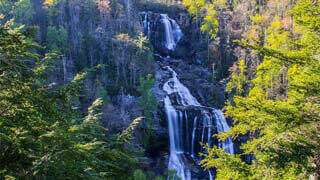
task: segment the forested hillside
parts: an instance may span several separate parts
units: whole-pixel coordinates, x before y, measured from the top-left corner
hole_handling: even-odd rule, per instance
[[[226,90],[229,95],[229,99],[226,105],[226,114],[232,118],[234,124],[230,131],[218,135],[221,140],[229,136],[236,138],[246,138],[246,142],[241,145],[239,155],[228,155],[218,148],[209,149],[207,158],[201,163],[206,167],[217,167],[217,178],[228,179],[303,179],[315,172],[319,174],[319,154],[320,146],[319,132],[320,128],[319,115],[319,89],[320,85],[319,38],[320,6],[319,2],[307,0],[295,1],[271,1],[235,1],[231,3],[217,2],[209,4],[204,1],[186,1],[185,4],[192,13],[204,16],[203,30],[213,31],[207,27],[220,28],[216,18],[223,11],[231,15],[231,26],[229,30],[232,35],[242,31],[234,40],[238,62],[231,68],[231,76]]]
[[[132,179],[136,180],[155,179],[181,179],[186,180],[221,179],[316,179],[320,176],[320,2],[315,0],[97,0],[0,0],[0,179]]]

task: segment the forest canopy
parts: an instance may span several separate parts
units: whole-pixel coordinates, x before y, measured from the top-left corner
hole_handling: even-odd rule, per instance
[[[115,137],[106,137],[106,129],[101,126],[100,122],[103,100],[99,98],[95,100],[84,115],[77,109],[74,99],[78,97],[84,79],[90,71],[79,73],[70,83],[56,88],[54,84],[47,84],[45,73],[50,72],[51,63],[55,60],[56,55],[52,53],[43,56],[34,52],[39,46],[30,37],[26,36],[20,27],[14,29],[9,22],[0,26],[1,79],[0,77],[1,87],[0,91],[1,99],[0,103],[1,115],[0,120],[1,166],[0,175],[7,178],[12,177],[22,178],[29,177],[36,177],[43,178],[47,177],[85,179],[89,177],[105,178],[117,176],[122,177],[128,176],[134,169],[136,161],[133,154],[123,148],[124,139],[119,140]]]
[[[320,128],[320,103],[319,98],[320,84],[319,31],[320,15],[320,2],[308,0],[286,1],[265,0],[267,1],[233,1],[229,8],[216,2],[209,4],[204,1],[184,1],[191,13],[199,12],[206,19],[225,8],[246,12],[248,5],[252,6],[248,20],[247,29],[242,39],[235,41],[236,44],[251,51],[256,56],[259,63],[254,69],[247,67],[250,63],[250,58],[240,59],[232,70],[231,78],[227,86],[227,90],[230,95],[226,108],[226,114],[234,120],[233,126],[229,132],[219,134],[217,137],[223,140],[230,136],[234,139],[246,137],[246,142],[241,145],[241,154],[231,155],[218,148],[208,149],[208,154],[201,164],[207,168],[217,168],[217,179],[303,179],[314,173],[319,174],[320,140],[319,132]],[[209,27],[211,23],[204,21],[203,27]],[[210,8],[213,4],[215,9]]]
[[[102,0],[0,0],[0,179],[131,179],[135,180],[154,179],[193,179],[213,178],[218,179],[305,179],[320,176],[320,1],[315,0]],[[221,145],[227,142],[232,146],[232,151],[228,151]],[[177,177],[186,173],[187,177]],[[219,126],[226,126],[219,130]],[[202,142],[195,142],[197,138]]]

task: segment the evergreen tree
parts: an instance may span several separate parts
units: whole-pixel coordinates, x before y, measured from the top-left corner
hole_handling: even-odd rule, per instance
[[[75,103],[81,90],[83,80],[90,71],[79,73],[70,83],[63,86],[58,86],[53,83],[49,84],[45,74],[50,72],[51,65],[56,58],[57,54],[47,54],[43,57],[36,52],[39,46],[23,33],[23,28],[12,28],[10,22],[0,26],[0,132],[0,178],[6,177],[27,178],[35,177],[42,178],[72,179],[105,178],[117,177],[121,179],[131,175],[135,167],[136,161],[132,153],[125,149],[122,141],[118,141],[116,136],[112,137],[106,136],[105,129],[100,125],[101,109],[103,103],[102,99],[98,99],[89,107],[85,117],[78,111]]]
[[[237,155],[231,155],[216,147],[208,150],[208,154],[201,164],[207,168],[217,168],[217,179],[304,179],[314,173],[319,173],[320,138],[318,134],[320,127],[320,72],[319,43],[320,5],[319,1],[299,0],[294,2],[264,1],[265,6],[259,5],[259,10],[252,18],[252,28],[257,29],[263,33],[263,38],[251,38],[256,36],[249,36],[240,43],[243,47],[250,48],[261,55],[262,61],[255,71],[254,77],[251,81],[243,75],[243,61],[239,62],[239,71],[233,74],[228,89],[233,91],[234,97],[226,106],[228,116],[233,117],[234,125],[229,132],[219,134],[218,137],[222,140],[230,136],[234,138],[245,136],[249,138],[241,147],[242,153]],[[252,155],[254,160],[247,162],[243,161],[245,155]],[[284,9],[268,7],[279,7],[285,5]],[[258,17],[262,17],[265,19],[260,21]],[[243,86],[243,84],[250,84],[250,86]]]

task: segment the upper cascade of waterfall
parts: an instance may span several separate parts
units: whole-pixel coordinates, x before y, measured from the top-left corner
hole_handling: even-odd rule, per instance
[[[163,38],[162,42],[161,43],[167,50],[174,51],[177,46],[178,42],[180,41],[183,36],[182,30],[181,29],[177,22],[166,14],[160,14],[149,12],[140,12],[141,21],[143,28],[143,30],[145,35],[150,38],[152,32],[151,28],[152,26],[154,31],[154,25],[159,26],[159,25],[163,26],[164,31]],[[156,42],[154,43],[158,43],[160,42]]]
[[[181,30],[179,25],[176,22],[176,21],[170,18],[169,18],[167,14],[161,14],[161,18],[163,25],[164,23],[165,33],[165,45],[168,50],[173,50],[176,48],[177,44],[180,40],[182,38],[183,34]]]

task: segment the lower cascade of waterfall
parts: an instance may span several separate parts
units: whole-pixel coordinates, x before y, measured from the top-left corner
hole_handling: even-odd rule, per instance
[[[213,139],[213,135],[220,132],[224,132],[229,130],[229,127],[221,111],[213,108],[203,106],[198,102],[196,98],[192,96],[189,90],[179,80],[176,72],[170,67],[165,67],[173,76],[163,85],[163,90],[168,93],[164,101],[167,118],[170,144],[170,153],[168,169],[176,171],[176,175],[183,180],[189,180],[193,179],[192,172],[190,164],[199,162],[201,159],[197,154],[205,151],[203,144],[208,144],[210,148],[215,144],[222,148],[224,148],[226,152],[233,154],[234,152],[232,139],[229,138],[222,142]],[[210,179],[214,179],[211,171],[209,174]]]

